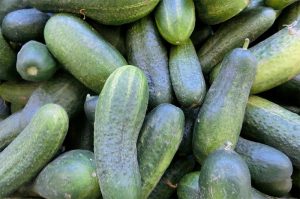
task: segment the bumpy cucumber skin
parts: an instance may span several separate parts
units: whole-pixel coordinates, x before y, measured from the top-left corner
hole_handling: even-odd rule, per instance
[[[210,155],[205,161],[201,169],[199,179],[199,183],[200,199],[226,199],[224,198],[233,199],[249,199],[251,196],[251,184],[250,173],[248,168],[246,164],[240,156],[235,152],[231,150],[223,149],[219,149]]]
[[[69,0],[45,0],[41,1],[31,0],[25,0],[29,5],[37,8],[44,11],[59,12],[68,12],[76,14],[80,14],[86,16],[95,20],[103,24],[110,25],[119,25],[132,22],[137,20],[149,14],[156,6],[160,0],[119,0],[115,1],[107,0],[73,0],[71,4]]]
[[[26,182],[35,176],[48,162],[58,150],[64,140],[68,127],[68,115],[62,107],[54,104],[48,104],[40,108],[40,109],[34,116],[32,120],[29,124],[13,142],[0,153],[1,166],[0,169],[0,197],[4,197],[10,194]]]
[[[169,67],[172,85],[177,99],[181,105],[185,107],[190,108],[196,107],[201,105],[204,99],[206,92],[206,84],[202,73],[201,66],[199,61],[194,47],[192,42],[188,39],[186,42],[181,45],[177,46],[172,46],[170,52]]]
[[[142,128],[140,133],[137,147],[138,149],[138,158],[139,164],[142,180],[142,197],[140,198],[146,199],[159,181],[162,176],[170,164],[179,146],[183,136],[184,126],[184,114],[182,110],[173,105],[169,104],[161,104],[150,112],[146,117]]]
[[[281,10],[293,3],[299,0],[265,0],[264,2],[266,6],[272,7],[273,8],[277,10]]]
[[[280,16],[278,19],[278,28],[281,29],[285,27],[286,25],[290,25],[291,24],[295,21],[300,19],[300,2],[295,2],[290,6],[284,10],[284,11]]]
[[[201,172],[197,171],[185,175],[180,181],[178,185],[177,192],[178,199],[199,199],[200,192],[199,187],[199,179],[200,173]]]
[[[127,32],[127,37],[126,41],[127,49],[128,62],[142,69],[146,76],[148,81],[150,95],[149,104],[151,108],[155,107],[160,104],[165,103],[171,103],[173,99],[172,87],[168,67],[168,53],[166,48],[161,37],[160,36],[158,31],[150,16],[148,16],[136,22],[130,26]]]
[[[193,145],[193,149],[196,159],[201,163],[210,153],[223,146],[227,141],[231,142],[235,146],[238,140],[243,121],[244,114],[252,84],[255,77],[257,62],[254,56],[247,50],[241,49],[239,48],[232,51],[223,61],[220,73],[209,89],[203,104],[200,110],[194,126]]]
[[[122,199],[124,198],[141,199],[141,180],[138,163],[136,146],[139,132],[141,128],[146,112],[148,100],[148,86],[146,77],[141,70],[133,66],[125,66],[116,70],[107,80],[100,95],[96,108],[96,112],[94,128],[94,148],[97,171],[100,186],[103,198],[107,198]]]
[[[162,0],[158,6],[155,12],[155,19],[157,27],[162,37],[170,43],[174,45],[180,45],[189,39],[194,29],[196,20],[195,7],[193,0]]]
[[[257,96],[253,96],[249,98],[245,114],[243,130],[244,135],[258,141],[273,147],[281,151],[287,155],[290,159],[295,167],[300,168],[300,133],[299,135],[300,127],[300,116],[285,109],[276,104],[264,99]]]
[[[109,75],[116,69],[127,64],[124,58],[112,45],[107,42],[93,29],[87,23],[80,19],[69,14],[57,14],[50,18],[47,23],[44,32],[45,40],[48,48],[54,56],[64,67],[69,72],[86,86],[99,94]]]
[[[78,199],[95,199],[99,198],[100,194],[100,190],[96,173],[96,167],[94,159],[94,155],[92,152],[85,150],[73,150],[62,154],[53,161],[48,164],[39,174],[35,180],[33,187],[33,191],[44,198],[50,198],[63,199],[67,198]]]
[[[224,56],[228,53],[233,49],[242,46],[245,40],[245,38],[249,38],[250,42],[255,40],[272,26],[275,21],[276,17],[276,12],[271,8],[263,7],[259,7],[240,14],[221,25],[215,33],[209,37],[206,41],[197,52],[202,68],[203,72],[207,74],[218,64],[223,60]]]

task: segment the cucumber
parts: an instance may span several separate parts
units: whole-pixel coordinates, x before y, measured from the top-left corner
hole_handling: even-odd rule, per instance
[[[259,7],[264,6],[264,0],[250,0],[250,1],[245,11],[248,10],[253,9],[257,9]]]
[[[173,105],[169,104],[161,104],[152,110],[146,117],[142,128],[139,137],[137,147],[138,155],[138,159],[140,170],[142,182],[142,194],[141,199],[145,199],[149,196],[151,192],[155,187],[166,170],[170,164],[179,146],[183,136],[184,126],[184,114],[182,110]]]
[[[76,199],[95,199],[99,198],[100,194],[100,190],[96,173],[96,167],[94,159],[94,155],[92,152],[85,150],[73,150],[62,154],[50,163],[41,171],[37,177],[34,182],[33,188],[34,192],[44,198],[49,198],[64,199],[69,198]]]
[[[39,109],[37,113],[35,114],[32,120],[28,125],[13,142],[0,153],[0,160],[1,164],[0,169],[0,198],[7,196],[17,189],[26,182],[33,178],[48,162],[53,157],[60,147],[66,135],[68,127],[68,115],[62,107],[54,104],[47,104]]]
[[[202,24],[197,23],[193,32],[190,38],[192,41],[196,49],[199,49],[202,44],[207,40],[207,38],[213,34],[213,31],[211,26],[204,24],[200,23]]]
[[[293,186],[297,187],[295,188],[300,188],[300,170],[294,170],[294,172],[292,176],[293,182]]]
[[[26,7],[28,5],[26,5],[24,0],[1,0],[0,3],[0,24],[1,24],[3,19],[5,15],[14,10],[16,10],[21,9]]]
[[[91,96],[93,97],[87,96],[86,100],[84,104],[84,108],[85,114],[88,120],[91,124],[94,124],[95,118],[95,111],[96,107],[99,97],[100,96]]]
[[[296,2],[294,3],[285,9],[283,13],[282,13],[278,19],[278,28],[281,29],[288,25],[292,24],[295,21],[300,19],[300,2]]]
[[[139,132],[141,128],[146,112],[148,100],[148,86],[146,77],[141,70],[133,66],[124,66],[113,72],[106,82],[101,93],[96,107],[96,111],[94,129],[94,150],[98,176],[103,198],[108,198],[121,199],[126,198],[137,199],[141,199],[141,180],[138,163],[136,146]]]
[[[282,197],[288,195],[292,188],[292,179],[290,178],[288,178],[283,180],[269,183],[255,183],[256,187],[259,187],[262,192],[268,194],[272,196]]]
[[[276,104],[264,99],[257,96],[250,97],[248,102],[244,120],[243,133],[245,136],[273,147],[283,152],[289,157],[293,164],[296,168],[300,168],[300,133],[299,135],[300,127],[300,116],[285,109]]]
[[[195,4],[198,12],[199,18],[205,23],[211,25],[219,24],[220,23],[226,21],[239,13],[246,8],[249,3],[249,0],[213,0],[215,1],[207,0],[195,0]]]
[[[127,31],[127,36],[126,41],[128,61],[129,63],[138,67],[142,69],[146,76],[148,81],[150,95],[149,104],[151,108],[155,107],[160,104],[165,103],[171,103],[173,98],[171,82],[169,74],[168,65],[168,59],[167,50],[150,16],[148,16],[131,25]]]
[[[199,199],[200,192],[199,187],[199,180],[200,172],[198,171],[196,171],[185,175],[180,181],[178,185],[177,191],[178,199]]]
[[[32,40],[23,45],[17,56],[17,65],[16,63],[17,70],[20,75],[24,80],[36,82],[49,80],[54,74],[57,70],[58,66],[56,62],[48,50],[45,44],[35,41]]]
[[[206,86],[204,78],[201,70],[201,66],[197,56],[196,51],[191,40],[188,39],[186,42],[181,45],[177,46],[172,46],[170,52],[169,67],[172,85],[177,99],[180,104],[185,107],[191,108],[200,106],[204,99],[206,92]]]
[[[224,56],[229,53],[233,49],[242,46],[245,38],[249,38],[252,43],[254,41],[272,26],[275,21],[276,17],[276,12],[271,8],[263,7],[259,7],[242,13],[226,22],[221,25],[214,34],[210,36],[197,52],[198,56],[200,60],[203,72],[207,74],[219,63],[223,60]]]
[[[57,14],[50,18],[47,23],[44,32],[45,39],[47,47],[54,56],[64,67],[69,72],[87,87],[100,94],[100,92],[108,76],[116,69],[121,66],[126,65],[126,61],[118,51],[101,37],[101,36],[84,21],[76,17],[69,14]],[[72,48],[72,52],[68,50]]]
[[[251,87],[255,77],[257,62],[254,56],[246,49],[237,48],[231,52],[228,56],[226,56],[222,63],[222,68],[216,79],[211,86],[207,94],[204,102],[200,110],[194,126],[193,145],[193,149],[196,159],[200,163],[212,152],[222,146],[227,142],[231,142],[235,147],[242,127],[243,119]]]
[[[268,6],[273,8],[277,10],[281,10],[293,3],[299,0],[265,0],[264,3]]]
[[[219,149],[211,154],[207,158],[202,166],[199,178],[199,185],[200,199],[246,199],[251,198],[251,184],[250,173],[248,168],[246,164],[243,160],[237,153],[230,149],[230,147],[226,146],[225,149]]]
[[[25,0],[25,2],[28,2],[30,6],[35,7],[39,9],[44,11],[57,12],[68,12],[83,15],[95,20],[102,24],[113,25],[119,25],[132,22],[137,20],[147,15],[155,8],[159,1],[160,0],[120,0],[116,1],[104,0],[72,0],[72,3],[68,0],[45,0],[41,1],[31,0]]]
[[[174,45],[180,45],[186,42],[190,37],[194,29],[196,20],[195,7],[193,0],[162,0],[155,11],[155,19],[157,27],[160,33],[165,40]]]
[[[15,42],[24,43],[31,40],[42,40],[43,38],[43,31],[46,23],[50,16],[36,9],[32,8],[33,9],[22,9],[10,12],[4,18],[2,22],[2,31],[4,36],[9,40]]]
[[[10,114],[9,108],[5,101],[1,98],[0,99],[0,120],[2,120],[8,117]]]

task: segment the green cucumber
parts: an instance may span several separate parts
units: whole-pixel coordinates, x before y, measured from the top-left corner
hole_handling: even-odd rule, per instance
[[[295,21],[300,19],[300,2],[296,2],[294,3],[285,9],[283,13],[282,13],[278,19],[278,28],[281,29],[288,25],[292,24]]]
[[[95,111],[96,107],[99,97],[100,96],[87,96],[86,100],[84,104],[84,108],[85,114],[88,120],[91,124],[94,124],[95,118]]]
[[[2,22],[2,31],[4,36],[10,41],[22,43],[32,40],[42,40],[43,38],[43,31],[46,23],[50,16],[36,9],[32,8],[33,9],[22,9],[11,12],[7,14],[4,18]]]
[[[276,104],[262,98],[255,96],[250,97],[248,102],[244,120],[243,133],[245,136],[273,147],[281,151],[287,155],[290,159],[295,167],[300,169],[300,133],[299,135],[300,127],[300,116],[285,109]]]
[[[60,147],[66,135],[68,127],[68,115],[62,107],[54,104],[47,104],[39,109],[32,119],[32,120],[28,125],[13,142],[0,153],[0,160],[1,164],[0,169],[0,198],[7,196],[34,177],[48,162],[53,157]]]
[[[148,16],[131,25],[127,31],[127,36],[126,40],[128,61],[129,63],[138,67],[142,69],[146,76],[148,81],[150,94],[149,105],[151,108],[155,107],[160,104],[165,103],[171,103],[173,98],[171,82],[169,74],[168,65],[168,53],[166,48],[161,38],[157,29],[150,16]]]
[[[177,186],[177,185],[182,177],[186,174],[192,171],[195,165],[195,161],[193,157],[189,155],[189,157],[182,158],[177,160],[177,161],[172,162],[162,177],[157,185],[151,193],[148,199],[169,199],[176,190]]]
[[[242,46],[245,38],[249,38],[251,43],[255,40],[272,26],[275,21],[276,17],[276,12],[271,8],[263,7],[259,7],[242,13],[226,22],[221,25],[214,34],[210,36],[197,52],[204,73],[209,73],[213,67],[222,61],[225,55],[229,53],[233,49]]]
[[[198,171],[196,171],[185,175],[180,181],[178,185],[177,191],[178,199],[199,199],[200,192],[199,187],[199,180],[200,172]]]
[[[122,198],[141,199],[141,177],[137,157],[137,148],[136,148],[138,136],[140,130],[146,113],[148,100],[148,86],[146,77],[139,68],[132,66],[123,66],[113,72],[106,82],[101,93],[96,107],[96,111],[94,127],[94,149],[97,168],[97,173],[103,198],[124,199]]]
[[[63,66],[69,72],[86,86],[99,94],[109,75],[116,69],[121,66],[126,65],[126,61],[118,51],[101,37],[94,29],[81,19],[69,14],[57,14],[50,18],[47,23],[44,32],[45,39],[47,47],[54,56]],[[68,50],[72,48],[72,51]]]
[[[196,49],[199,49],[200,47],[213,33],[212,27],[208,25],[199,23],[197,24],[196,24],[195,28],[190,38],[192,41]]]
[[[67,12],[84,15],[99,22],[102,24],[113,25],[119,25],[132,22],[137,20],[147,15],[155,8],[159,1],[160,0],[120,0],[116,1],[104,0],[72,0],[72,3],[68,0],[45,0],[41,1],[31,0],[25,0],[30,6],[35,7],[39,9],[44,11],[59,12]]]
[[[191,108],[200,106],[204,99],[206,92],[206,86],[204,78],[202,72],[200,63],[197,56],[196,51],[191,40],[188,39],[186,42],[181,45],[177,46],[172,46],[170,52],[169,67],[172,85],[177,99],[180,104],[185,107]]]
[[[300,170],[294,170],[294,172],[292,176],[293,182],[293,186],[298,187],[296,188],[300,188]]]
[[[16,65],[18,73],[19,73],[24,80],[36,82],[49,80],[54,74],[57,70],[58,66],[56,62],[48,50],[45,44],[35,41],[32,40],[23,45],[17,56],[17,61]]]
[[[155,11],[155,19],[157,27],[160,33],[165,40],[174,45],[180,45],[186,42],[190,37],[194,29],[196,20],[195,7],[193,0],[162,0]]]
[[[47,165],[39,174],[35,180],[33,185],[33,189],[35,193],[44,198],[49,198],[64,199],[68,198],[77,199],[98,199],[100,195],[100,190],[96,173],[96,167],[94,159],[94,155],[92,152],[85,150],[73,150],[62,154],[54,160]]]
[[[10,114],[9,108],[5,101],[1,98],[0,99],[0,120],[2,120],[8,117]]]
[[[277,10],[281,10],[293,3],[299,0],[265,0],[264,2],[266,6],[272,7],[273,8]]]
[[[252,189],[252,197],[250,198],[255,199],[295,199],[297,198],[289,197],[290,196],[283,197],[277,198],[279,197],[273,197],[260,192],[257,190],[253,188]]]
[[[243,160],[237,153],[230,149],[230,146],[225,146],[225,149],[220,149],[216,151],[209,155],[202,166],[199,178],[199,185],[200,199],[247,199],[251,198],[251,184],[250,173],[248,168],[246,164]]]
[[[231,52],[228,56],[226,56],[222,63],[222,68],[219,74],[209,89],[204,102],[200,110],[194,126],[193,149],[196,159],[200,163],[212,152],[222,146],[227,142],[231,142],[235,147],[242,127],[243,119],[251,87],[255,77],[257,62],[254,56],[246,49],[237,48]]]
[[[166,170],[170,164],[174,156],[177,151],[180,144],[183,136],[184,126],[184,120],[185,120],[183,111],[175,106],[170,104],[161,104],[155,108],[149,113],[145,119],[144,123],[139,136],[138,145],[137,143],[138,158],[141,175],[142,183],[142,199],[146,199],[150,194],[155,187]]]
[[[292,179],[290,178],[288,178],[286,179],[274,182],[268,183],[261,183],[259,182],[255,183],[255,187],[257,188],[264,193],[268,194],[268,195],[280,197],[285,196],[291,191],[292,187]]]
[[[0,3],[0,24],[1,24],[3,19],[5,15],[12,11],[20,9],[27,7],[27,6],[24,0],[1,0]]]
[[[195,0],[195,4],[199,15],[199,18],[205,23],[211,25],[219,24],[220,23],[226,21],[239,13],[246,8],[249,3],[249,0],[213,0],[215,1],[207,0]]]

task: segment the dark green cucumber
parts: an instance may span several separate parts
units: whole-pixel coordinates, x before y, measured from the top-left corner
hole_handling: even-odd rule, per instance
[[[5,101],[1,98],[0,99],[0,120],[2,120],[8,117],[10,114],[9,108]]]
[[[178,199],[199,199],[200,192],[199,187],[199,179],[200,173],[201,172],[197,171],[185,175],[180,181],[177,188],[177,193]]]
[[[94,124],[95,118],[95,111],[96,107],[99,97],[100,96],[87,96],[86,100],[84,104],[84,108],[85,114],[88,120],[91,124]]]
[[[9,40],[15,42],[23,43],[32,40],[42,40],[43,38],[43,31],[46,23],[50,16],[36,9],[32,8],[33,9],[22,9],[11,12],[7,14],[4,18],[2,22],[2,31],[4,36]]]
[[[239,48],[234,50],[227,56],[223,59],[221,71],[211,86],[207,94],[199,113],[194,126],[193,149],[195,156],[200,163],[212,152],[222,146],[227,142],[231,142],[235,147],[242,127],[243,119],[251,87],[255,77],[257,62],[254,56],[248,50]]]
[[[94,155],[92,152],[85,150],[72,150],[64,153],[48,164],[39,174],[35,180],[33,187],[34,192],[44,198],[49,198],[64,199],[68,198],[77,199],[98,199],[100,195],[100,190],[96,173],[96,167],[94,159]]]
[[[277,149],[283,152],[290,158],[292,162],[295,167],[300,168],[300,133],[299,135],[300,127],[300,116],[285,109],[276,104],[262,98],[255,96],[249,98],[245,115],[243,130],[244,135],[260,142],[264,143]]]
[[[248,168],[246,164],[243,160],[237,153],[230,149],[230,146],[225,146],[225,149],[220,149],[216,151],[209,155],[202,166],[199,178],[199,185],[200,199],[247,199],[251,198],[251,184],[250,173]]]
[[[278,19],[278,28],[281,29],[288,25],[292,24],[295,21],[300,19],[300,2],[296,2],[294,3],[285,9],[283,13],[282,13]]]
[[[1,164],[0,169],[0,198],[7,196],[34,177],[48,162],[53,157],[60,147],[66,135],[68,127],[68,115],[62,107],[54,104],[47,104],[39,109],[31,121],[28,125],[13,142],[0,153],[0,160]]]
[[[20,9],[27,7],[27,6],[24,1],[25,0],[1,0],[0,3],[0,24],[1,24],[3,19],[5,15],[12,11]]]
[[[35,41],[32,40],[23,45],[17,56],[17,62],[16,66],[18,72],[24,80],[36,82],[49,80],[54,74],[57,70],[58,66],[56,62],[48,50],[45,44]]]
[[[246,8],[249,3],[249,0],[213,0],[215,1],[207,0],[195,0],[195,4],[199,15],[199,18],[205,23],[211,25],[219,24],[220,23],[226,21],[241,12],[242,10]]]
[[[59,12],[67,12],[84,15],[101,23],[101,24],[114,25],[118,25],[132,22],[137,20],[149,14],[155,7],[158,4],[159,0],[120,0],[116,1],[106,0],[72,0],[72,3],[68,0],[45,0],[41,1],[31,0],[24,0],[30,5],[44,11]]]
[[[126,65],[126,61],[118,51],[101,37],[94,29],[81,19],[69,14],[57,14],[50,18],[47,23],[44,32],[45,40],[48,48],[54,56],[63,66],[69,72],[86,86],[99,94],[109,75],[117,68],[121,66]]]
[[[293,3],[299,0],[266,0],[264,1],[265,5],[266,5],[273,8],[277,10],[281,10]]]
[[[290,178],[288,178],[286,179],[274,182],[268,183],[261,183],[259,182],[255,183],[255,187],[257,188],[264,193],[268,194],[268,195],[280,197],[285,196],[291,191],[292,187],[292,179]]]
[[[123,66],[112,73],[106,82],[101,93],[96,107],[96,111],[94,129],[94,150],[98,176],[102,194],[104,198],[124,199],[122,198],[141,199],[141,177],[137,157],[137,150],[136,148],[138,136],[140,130],[146,113],[148,100],[148,86],[146,77],[139,68],[132,66]]]
[[[146,199],[150,194],[157,184],[170,164],[174,156],[177,151],[180,144],[183,136],[184,126],[184,114],[181,109],[173,105],[169,104],[161,104],[155,108],[149,113],[145,119],[143,126],[140,133],[138,142],[137,146],[138,152],[138,158],[142,181],[142,199]]]
[[[174,45],[180,45],[186,42],[190,37],[194,29],[196,20],[195,7],[193,0],[162,0],[155,11],[155,19],[157,27],[160,33],[165,40]]]
[[[127,32],[127,37],[126,42],[127,48],[128,62],[142,69],[147,77],[149,88],[150,96],[149,102],[149,106],[154,107],[162,103],[172,103],[172,89],[171,82],[169,74],[168,65],[168,59],[167,50],[151,18],[148,16],[133,24],[129,28]]]
[[[177,185],[182,177],[186,174],[192,171],[195,165],[195,161],[193,157],[189,155],[189,157],[182,158],[177,160],[177,161],[172,162],[162,177],[159,182],[151,193],[148,199],[169,199],[176,190],[177,186]]]
[[[200,23],[201,24],[197,23],[199,24],[196,24],[195,28],[190,38],[192,41],[196,49],[200,49],[199,48],[213,33],[212,27],[208,25]]]
[[[300,170],[294,170],[294,172],[292,176],[293,182],[293,186],[298,187],[296,188],[300,188]]]
[[[197,56],[196,51],[191,40],[188,39],[186,42],[181,45],[177,46],[172,46],[170,52],[169,67],[172,85],[177,99],[180,104],[185,107],[191,108],[196,107],[201,105],[204,99],[206,92],[206,86],[204,78],[202,72],[200,63]]]
[[[242,13],[226,22],[221,25],[213,35],[211,35],[201,47],[197,53],[201,63],[202,68],[204,73],[209,73],[213,67],[222,61],[225,55],[235,48],[242,46],[245,38],[249,38],[251,43],[255,40],[272,26],[276,18],[276,12],[271,8],[263,7],[259,7]]]

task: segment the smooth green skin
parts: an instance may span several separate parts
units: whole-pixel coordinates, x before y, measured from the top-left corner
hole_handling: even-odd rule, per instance
[[[68,12],[76,14],[80,14],[95,20],[102,24],[111,25],[119,25],[132,22],[137,20],[149,14],[156,6],[160,0],[87,0],[72,0],[71,4],[69,0],[45,0],[41,1],[31,0],[25,0],[29,5],[37,8],[44,11],[59,12]]]
[[[243,135],[273,147],[283,152],[289,157],[293,164],[296,168],[300,168],[300,133],[299,135],[300,127],[300,116],[285,109],[276,104],[264,99],[257,96],[250,97],[248,102],[247,107],[245,114],[243,130]]]
[[[199,181],[200,171],[196,171],[185,175],[180,181],[177,188],[177,193],[178,199],[199,199],[200,192],[199,187]]]
[[[278,28],[281,29],[285,27],[286,25],[290,25],[291,24],[295,21],[300,19],[300,2],[295,2],[297,3],[294,3],[285,9],[283,13],[282,13],[278,19]]]
[[[96,107],[99,97],[100,96],[94,96],[90,97],[87,97],[85,102],[84,105],[84,109],[86,116],[88,120],[91,124],[94,124],[95,118],[95,113]]]
[[[33,9],[22,9],[11,12],[7,14],[4,18],[2,22],[2,31],[4,36],[10,41],[22,43],[32,40],[39,40],[43,39],[43,31],[46,23],[50,16],[36,9],[32,8]]]
[[[44,198],[54,199],[64,199],[68,198],[77,199],[97,199],[101,195],[97,177],[96,172],[96,165],[94,159],[94,155],[92,152],[85,150],[73,150],[62,154],[53,161],[48,164],[39,174],[35,180],[33,187],[34,192]]]
[[[294,170],[294,172],[292,176],[293,182],[293,186],[295,186],[299,188],[300,188],[300,170]]]
[[[200,110],[194,126],[193,147],[194,154],[198,162],[200,163],[211,153],[222,146],[227,142],[231,142],[235,146],[238,140],[242,125],[245,111],[251,87],[255,77],[257,62],[254,56],[247,50],[239,48],[232,51],[229,55],[225,57],[222,63],[222,67],[220,73],[213,83],[208,91],[203,104]]]
[[[209,0],[195,0],[195,5],[198,12],[199,17],[201,21],[207,24],[212,25],[218,24],[228,20],[236,15],[246,8],[249,3],[249,0],[213,0],[215,1]]]
[[[194,47],[192,42],[188,39],[186,42],[181,45],[177,46],[172,46],[170,51],[169,66],[170,73],[172,85],[177,99],[180,104],[184,107],[191,108],[197,107],[201,105],[204,99],[206,92],[206,84],[202,73],[201,66]]]
[[[281,10],[293,3],[299,0],[265,0],[264,2],[266,6],[272,7],[273,8],[277,10]]]
[[[0,3],[0,23],[1,23],[5,15],[10,12],[14,10],[16,10],[24,8],[27,6],[24,1],[25,0],[1,0]]]
[[[139,137],[137,146],[138,152],[138,159],[140,171],[142,179],[142,194],[141,199],[146,199],[150,194],[157,184],[170,164],[174,156],[177,151],[182,139],[184,130],[184,122],[185,120],[183,111],[177,107],[173,105],[169,104],[161,104],[152,110],[146,117],[142,128]]]
[[[165,40],[174,45],[180,45],[184,43],[189,39],[195,27],[196,17],[195,10],[195,6],[193,0],[162,0],[155,11],[155,19],[157,27],[160,33]]]
[[[207,74],[218,64],[223,60],[224,56],[229,53],[233,49],[242,46],[245,40],[245,38],[249,38],[250,42],[254,41],[272,26],[276,18],[276,12],[271,8],[264,7],[260,7],[242,13],[226,22],[220,26],[214,34],[210,36],[197,52],[202,68],[203,72]]]
[[[100,95],[96,108],[96,112],[94,128],[94,150],[98,176],[102,194],[104,199],[125,199],[123,198],[137,199],[141,199],[141,177],[137,157],[137,148],[136,148],[138,136],[146,113],[148,101],[148,86],[146,77],[139,68],[132,66],[123,66],[112,73],[106,82]]]
[[[7,42],[4,38],[2,34],[2,30],[0,27],[0,58],[1,56],[0,63],[0,80],[13,80],[17,78],[17,74],[15,66],[16,62],[16,55],[15,53]]]
[[[20,51],[18,52],[17,57],[17,61],[16,65],[18,73],[19,73],[24,80],[36,82],[45,81],[50,79],[58,69],[58,66],[56,62],[48,50],[45,44],[35,41],[32,40],[23,45]],[[32,74],[30,70],[34,68],[36,71],[37,69],[36,74]]]
[[[255,187],[264,193],[265,193],[272,196],[282,197],[288,195],[292,188],[292,179],[290,178],[289,178],[275,182],[267,183],[255,183]]]
[[[169,199],[176,190],[176,188],[179,182],[183,176],[192,171],[195,166],[195,161],[193,157],[192,156],[188,156],[177,160],[170,165],[162,177],[157,185],[151,193],[148,199]]]
[[[199,178],[199,185],[200,199],[251,199],[251,184],[250,173],[248,168],[246,164],[240,156],[235,152],[230,149],[220,149],[209,155],[202,166]]]
[[[112,45],[107,42],[89,25],[81,19],[69,14],[57,14],[50,18],[47,23],[44,32],[45,39],[47,47],[54,56],[63,66],[69,72],[87,87],[99,94],[106,80],[113,71],[119,67],[127,64],[124,58]]]
[[[55,104],[47,104],[39,109],[37,113],[34,116],[32,120],[28,125],[12,143],[3,150],[0,154],[1,165],[0,170],[0,197],[4,197],[7,196],[34,177],[51,159],[59,149],[66,135],[68,127],[68,116],[64,109],[60,106]]]
[[[128,61],[129,63],[138,67],[142,69],[146,76],[148,81],[150,95],[149,104],[151,108],[155,107],[160,104],[165,103],[171,103],[173,99],[173,94],[169,72],[168,67],[168,52],[158,31],[150,16],[148,16],[136,22],[129,27],[127,31],[127,36],[126,41]]]
[[[22,111],[13,114],[4,120],[0,122],[0,150],[6,146],[16,138],[21,132],[29,123],[33,116],[40,107],[44,105],[49,103],[53,103],[61,105],[67,112],[70,118],[76,114],[78,110],[82,108],[86,94],[86,88],[81,84],[77,80],[71,76],[66,74],[59,75],[50,80],[45,82],[37,89],[33,92],[28,102]]]

